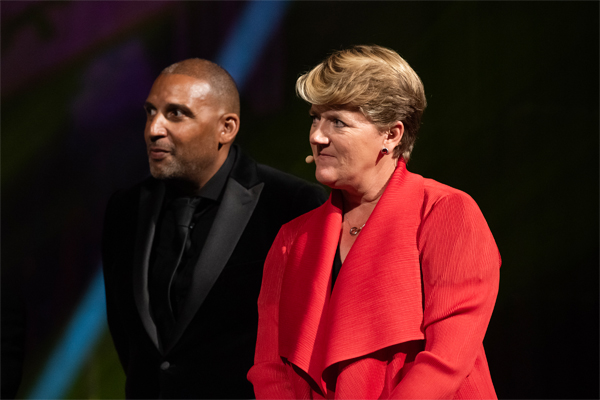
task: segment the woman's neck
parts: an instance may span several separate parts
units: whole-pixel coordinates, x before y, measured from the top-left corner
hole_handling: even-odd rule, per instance
[[[396,167],[395,163],[388,162],[376,175],[363,179],[363,183],[352,188],[345,188],[341,189],[344,206],[344,213],[351,212],[356,209],[370,209],[372,210],[385,190],[390,179],[394,172]]]
[[[344,262],[354,242],[355,242],[386,188],[388,183],[392,176],[396,166],[396,163],[391,163],[391,167],[383,169],[365,185],[368,190],[360,190],[360,187],[348,189],[341,189],[343,213],[343,219],[341,228],[339,244],[341,261]]]

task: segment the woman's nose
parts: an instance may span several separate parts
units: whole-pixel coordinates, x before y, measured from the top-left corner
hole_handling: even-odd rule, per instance
[[[328,144],[329,141],[327,136],[323,130],[320,125],[318,125],[313,127],[312,126],[309,138],[310,144],[315,145],[319,144],[322,145]]]

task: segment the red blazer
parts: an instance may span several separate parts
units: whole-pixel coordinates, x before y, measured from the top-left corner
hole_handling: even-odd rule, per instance
[[[258,306],[259,324],[255,363],[248,374],[258,398],[400,398],[423,399],[446,398],[496,398],[482,343],[495,302],[499,281],[500,256],[490,230],[476,203],[465,193],[407,171],[404,162],[400,162],[378,204],[346,257],[332,292],[331,274],[342,222],[341,195],[335,189],[326,204],[282,226],[266,260]]]

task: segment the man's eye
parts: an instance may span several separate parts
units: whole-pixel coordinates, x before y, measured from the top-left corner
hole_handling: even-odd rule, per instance
[[[149,116],[154,116],[156,113],[156,109],[149,107],[145,107],[145,111],[148,117]]]
[[[341,121],[342,120],[337,119],[336,118],[333,122],[335,127],[344,127],[347,125],[345,124]]]

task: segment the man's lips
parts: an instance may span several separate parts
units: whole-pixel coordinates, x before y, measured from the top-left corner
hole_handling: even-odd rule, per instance
[[[160,160],[165,158],[170,152],[168,149],[153,147],[154,148],[149,148],[148,153],[150,158],[156,160]]]

